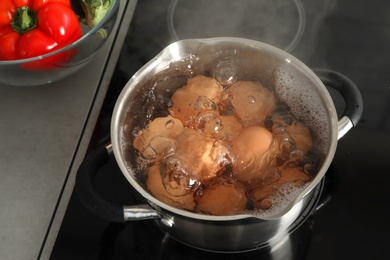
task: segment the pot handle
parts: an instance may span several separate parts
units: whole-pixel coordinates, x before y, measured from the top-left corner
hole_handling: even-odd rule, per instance
[[[363,102],[361,94],[354,82],[344,75],[338,72],[332,70],[324,69],[316,69],[314,71],[320,79],[326,86],[331,87],[338,91],[342,96],[345,102],[345,107],[342,118],[340,120],[338,126],[338,140],[342,137],[352,128],[357,125],[362,115],[363,109]]]
[[[110,155],[112,153],[111,144],[109,145],[99,147],[88,154],[80,166],[77,173],[76,178],[75,186],[74,188],[83,206],[96,215],[110,222],[118,222],[122,223],[131,220],[140,220],[161,218],[161,215],[147,204],[131,206],[125,206],[109,202],[95,191],[93,184],[94,180],[99,169],[108,162]]]

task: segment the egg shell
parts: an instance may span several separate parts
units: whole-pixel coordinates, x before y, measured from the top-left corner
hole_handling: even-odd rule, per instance
[[[188,80],[186,85],[176,90],[174,94],[172,95],[171,100],[173,104],[168,110],[172,116],[182,121],[183,125],[186,125],[195,119],[196,116],[201,112],[207,110],[213,110],[217,109],[217,104],[219,101],[219,94],[222,92],[223,88],[215,79],[201,75],[196,76]]]
[[[247,198],[245,194],[245,189],[241,184],[236,182],[236,183],[217,184],[208,186],[203,190],[203,194],[200,196],[195,196],[197,204],[197,210],[203,213],[208,214],[221,216],[224,215],[231,215],[245,210],[247,203]]]
[[[169,115],[165,117],[160,117],[156,118],[149,123],[146,128],[140,131],[133,141],[133,145],[135,149],[142,153],[148,146],[153,138],[158,136],[163,137],[170,138],[174,138],[178,135],[183,131],[183,126],[180,120],[176,119]],[[161,151],[165,148],[164,144],[157,144],[154,146],[158,147]]]
[[[242,182],[251,183],[255,183],[265,178],[267,174],[266,168],[272,160],[274,155],[272,153],[268,153],[273,142],[273,135],[268,129],[258,126],[252,126],[243,129],[239,135],[232,141],[232,155],[235,161],[233,171],[235,177]],[[266,153],[267,157],[263,158]]]
[[[191,124],[189,124],[186,126],[196,129],[200,134],[207,135],[216,139],[227,141],[230,141],[237,137],[243,128],[241,122],[234,116],[225,116],[221,115],[218,111],[215,110],[211,111],[205,111],[200,113]]]
[[[216,140],[204,135],[200,135],[196,130],[189,128],[184,128],[183,133],[177,137],[177,141],[178,145],[176,153],[183,157],[187,158],[187,161],[191,163],[192,167],[201,174],[203,180],[208,179],[214,177],[219,170],[221,166],[215,163],[218,159],[218,154],[214,154],[214,149],[220,148],[214,146]],[[228,152],[228,150],[220,149],[221,153]],[[224,157],[224,154],[220,155]]]
[[[289,167],[290,163],[286,162],[283,166],[279,168],[279,178],[274,178],[278,180],[273,182],[266,185],[260,185],[254,188],[250,196],[255,202],[255,204],[259,206],[259,208],[266,209],[261,207],[262,204],[261,201],[274,195],[285,196],[279,189],[282,185],[293,182],[295,186],[302,186],[306,182],[310,180],[310,176],[309,176],[303,172],[301,167],[296,166],[294,167]],[[268,202],[267,205],[271,205]]]
[[[294,141],[295,143],[296,148],[303,150],[306,153],[308,153],[312,147],[313,141],[311,133],[308,127],[307,127],[301,122],[294,122],[290,125],[286,125],[286,130]]]
[[[164,187],[161,174],[160,173],[160,164],[155,164],[149,168],[148,173],[148,178],[146,183],[147,187],[154,197],[166,204],[180,209],[194,210],[196,204],[195,203],[193,193],[194,192],[190,191],[186,194],[182,196],[173,196],[167,192],[167,191]]]
[[[274,94],[261,84],[261,83],[253,81],[236,81],[228,90],[231,100],[231,104],[233,105],[236,116],[242,120],[244,126],[263,125],[266,118],[269,115],[275,110],[276,104]]]
[[[221,116],[222,124],[222,129],[217,133],[216,133],[215,137],[226,141],[231,141],[237,137],[243,129],[242,124],[238,121],[236,117],[232,116]]]

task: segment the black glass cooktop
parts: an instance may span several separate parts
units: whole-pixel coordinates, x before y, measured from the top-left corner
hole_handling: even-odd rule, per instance
[[[389,196],[390,170],[389,158],[390,136],[390,50],[390,2],[383,0],[344,0],[222,1],[140,0],[137,5],[132,23],[122,50],[89,150],[91,150],[110,141],[109,131],[110,117],[117,97],[128,79],[142,66],[171,42],[186,38],[225,36],[244,37],[266,42],[288,51],[312,68],[323,68],[335,70],[350,78],[358,87],[363,97],[364,109],[359,124],[339,140],[336,154],[331,167],[326,176],[324,189],[318,209],[277,248],[270,248],[238,254],[224,254],[204,252],[181,244],[165,235],[149,220],[121,224],[107,222],[87,211],[80,203],[76,195],[72,196],[52,253],[52,259],[249,259],[384,259],[387,255],[388,233],[390,229]],[[101,168],[95,184],[98,191],[110,201],[127,204],[134,204],[142,200],[122,175],[115,161],[112,157],[107,164]],[[335,103],[340,102],[334,94]]]

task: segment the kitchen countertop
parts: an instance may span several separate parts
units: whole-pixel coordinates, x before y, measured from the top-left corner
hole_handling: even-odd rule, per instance
[[[0,85],[0,133],[2,146],[0,152],[0,245],[1,259],[47,259],[56,235],[55,231],[60,224],[62,215],[68,199],[63,197],[58,204],[59,198],[66,193],[66,183],[72,184],[73,179],[68,177],[79,165],[86,151],[91,134],[107,89],[128,27],[137,1],[131,0],[122,0],[118,20],[113,33],[103,47],[90,63],[72,76],[60,81],[40,86],[28,87],[16,87]]]

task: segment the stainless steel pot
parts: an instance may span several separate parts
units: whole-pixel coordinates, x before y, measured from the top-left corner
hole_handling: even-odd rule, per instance
[[[318,70],[317,75],[299,60],[284,51],[260,42],[237,38],[186,39],[171,44],[138,71],[125,86],[116,103],[111,126],[112,149],[119,167],[129,182],[144,198],[148,204],[128,207],[119,205],[114,206],[97,195],[90,183],[94,173],[106,159],[111,148],[101,148],[83,162],[77,176],[76,187],[81,199],[86,206],[101,216],[113,221],[123,221],[153,218],[162,230],[179,241],[197,248],[214,251],[242,251],[251,250],[276,239],[286,232],[313,201],[313,194],[318,193],[318,186],[330,165],[336,150],[338,140],[358,122],[362,112],[362,99],[358,89],[349,79],[339,73],[326,70]],[[257,80],[273,88],[282,100],[290,106],[294,114],[315,130],[316,137],[320,139],[320,149],[324,155],[316,176],[306,188],[280,212],[274,215],[262,216],[247,214],[227,216],[214,216],[198,214],[175,208],[158,201],[145,188],[143,183],[135,177],[139,168],[136,158],[125,149],[126,135],[136,126],[145,126],[148,120],[159,116],[162,111],[157,108],[169,102],[168,92],[183,85],[189,77],[199,74],[211,75],[225,77],[226,71],[234,74],[226,77],[234,76],[242,80]],[[331,97],[324,84],[338,90],[345,99],[345,112],[339,120]]]

